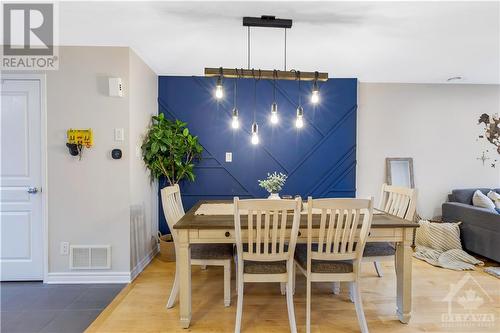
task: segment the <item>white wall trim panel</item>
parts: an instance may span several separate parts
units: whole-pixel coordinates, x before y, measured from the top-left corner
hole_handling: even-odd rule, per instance
[[[146,268],[156,255],[159,251],[159,245],[158,245],[151,250],[148,255],[147,255],[141,260],[139,262],[132,270],[131,273],[131,281],[132,281]]]

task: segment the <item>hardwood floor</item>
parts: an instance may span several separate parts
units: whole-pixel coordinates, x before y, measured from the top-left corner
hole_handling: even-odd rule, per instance
[[[393,263],[382,263],[385,276],[378,279],[371,263],[363,263],[361,286],[365,314],[370,332],[500,332],[500,280],[483,272],[481,268],[471,272],[458,272],[434,267],[413,258],[413,309],[411,323],[405,326],[398,321],[395,312],[395,276]],[[168,311],[165,307],[174,275],[175,263],[166,263],[155,259],[134,282],[127,286],[88,328],[87,332],[234,332],[236,301],[233,276],[231,307],[225,308],[223,302],[223,267],[209,267],[205,270],[193,266],[192,275],[193,297],[192,301],[193,315],[190,328],[186,331],[179,326],[178,305]],[[246,284],[243,309],[242,332],[289,332],[286,298],[280,295],[279,283],[263,285]],[[348,299],[348,288],[343,283],[341,295],[332,295],[330,283],[313,283],[312,332],[359,332],[354,305]],[[459,298],[469,295],[474,308],[469,313],[490,315],[482,318],[494,318],[494,322],[475,322],[460,323],[455,327],[445,327],[441,318],[448,310],[448,303],[443,300],[450,291],[450,285],[458,283],[464,277],[464,285],[452,300],[452,312],[459,314],[467,313]],[[298,332],[305,332],[305,279],[298,273],[294,300]]]

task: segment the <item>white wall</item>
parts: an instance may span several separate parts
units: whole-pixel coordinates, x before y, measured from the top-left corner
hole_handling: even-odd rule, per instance
[[[157,84],[158,80],[157,75],[138,57],[134,51],[130,49],[130,66],[129,91],[130,113],[129,117],[130,125],[129,141],[130,145],[130,192],[131,218],[131,269],[136,268],[156,247],[155,235],[158,229],[158,199],[156,183],[151,184],[148,171],[143,163],[141,147],[144,137],[151,122],[151,116],[158,113],[158,106],[157,102],[158,90]],[[140,217],[136,215],[139,207]]]
[[[47,118],[48,150],[49,230],[49,273],[69,271],[69,256],[60,254],[60,242],[65,241],[75,245],[112,245],[112,272],[129,272],[129,184],[130,170],[127,159],[113,160],[109,152],[114,148],[121,148],[125,157],[129,154],[129,141],[114,142],[114,128],[124,128],[125,133],[129,133],[129,107],[128,92],[123,98],[108,97],[108,76],[121,77],[127,93],[129,71],[128,48],[88,47],[60,47],[59,71],[47,71]],[[94,137],[94,147],[84,150],[82,160],[69,155],[66,145],[66,131],[70,128],[92,128]]]
[[[500,187],[500,162],[495,169],[476,159],[488,148],[490,157],[500,160],[500,155],[495,152],[495,147],[484,140],[476,140],[483,128],[476,123],[482,113],[495,113],[500,111],[500,85],[439,85],[409,84],[381,84],[359,83],[358,95],[358,163],[357,178],[358,196],[368,196],[375,195],[378,203],[380,187],[385,180],[385,157],[414,157],[415,185],[419,192],[417,213],[426,218],[441,215],[441,205],[446,199],[449,192],[454,188]]]
[[[131,253],[130,234],[131,206],[138,204],[143,205],[149,234],[154,233],[157,222],[155,207],[157,198],[151,194],[154,190],[142,169],[135,149],[140,135],[145,129],[151,114],[156,113],[157,78],[128,47],[60,47],[59,52],[60,61],[59,70],[47,72],[48,187],[49,195],[49,275],[56,276],[51,280],[57,280],[58,274],[69,272],[69,256],[60,254],[60,242],[66,241],[74,245],[112,245],[112,269],[107,271],[98,270],[103,274],[125,276],[131,272]],[[66,147],[66,132],[67,128],[93,128],[94,147],[84,150],[82,161],[70,156]],[[108,77],[121,77],[124,87],[124,97],[108,97]],[[114,128],[125,129],[125,141],[114,141]],[[119,160],[112,160],[110,153],[113,148],[120,148],[124,156]]]

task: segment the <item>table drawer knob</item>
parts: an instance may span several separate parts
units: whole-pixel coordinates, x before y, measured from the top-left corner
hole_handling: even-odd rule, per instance
[[[225,237],[230,237],[230,232],[228,231],[225,232]]]
[[[302,235],[300,230],[298,233],[299,238],[301,235]]]

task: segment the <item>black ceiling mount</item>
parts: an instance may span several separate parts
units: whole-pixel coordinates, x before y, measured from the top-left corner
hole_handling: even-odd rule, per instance
[[[256,17],[243,17],[243,26],[254,27],[260,27],[281,28],[292,28],[292,19],[277,19],[275,16],[263,15],[260,18]]]

